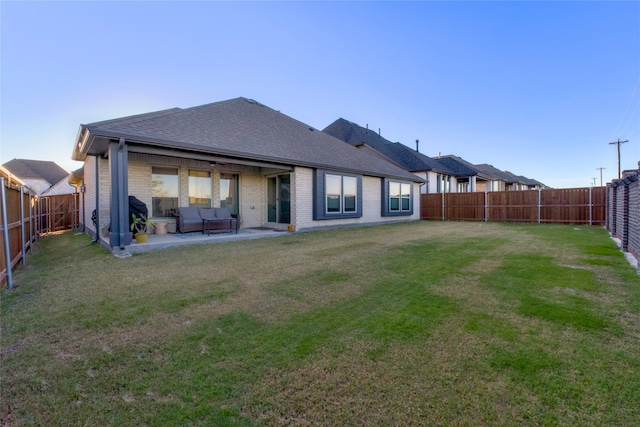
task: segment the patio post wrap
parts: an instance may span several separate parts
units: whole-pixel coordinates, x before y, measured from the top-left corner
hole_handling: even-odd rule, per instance
[[[128,152],[125,140],[122,136],[118,142],[112,141],[109,145],[109,161],[111,184],[111,205],[110,216],[111,222],[110,245],[113,247],[118,246],[123,250],[127,244],[131,244],[131,239],[128,227],[129,222],[128,217]]]
[[[99,242],[100,238],[99,232],[100,226],[100,212],[99,205],[100,207],[99,192],[100,183],[99,176],[99,157],[94,155],[95,161],[95,203],[96,221],[94,225],[95,230],[94,231],[95,236],[93,243]]]

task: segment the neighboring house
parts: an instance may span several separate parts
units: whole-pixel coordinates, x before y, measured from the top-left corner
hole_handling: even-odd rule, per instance
[[[518,176],[508,171],[503,171],[509,178],[509,183],[506,189],[508,191],[519,191],[528,190],[529,188],[527,183],[527,179],[521,176]]]
[[[421,193],[435,193],[451,191],[451,186],[455,184],[456,179],[455,174],[452,170],[428,156],[410,148],[398,142],[392,142],[384,138],[380,134],[342,118],[333,122],[322,131],[352,145],[357,146],[365,144],[379,153],[405,169],[424,179],[427,183],[421,187]]]
[[[442,162],[457,173],[457,177],[458,192],[517,191],[544,188],[544,185],[538,181],[521,176],[517,176],[510,172],[506,171],[502,171],[488,164],[483,164],[475,165],[455,155],[439,156],[437,160]]]
[[[519,176],[519,177],[524,183],[527,187],[526,189],[530,190],[534,190],[547,188],[546,185],[534,179],[528,178],[523,176]]]
[[[489,187],[488,183],[492,181],[492,177],[478,170],[470,163],[455,155],[449,155],[441,156],[439,155],[435,160],[454,172],[456,179],[452,186],[451,192],[475,192],[480,191],[484,192]]]
[[[69,173],[52,161],[47,161],[20,159],[14,159],[2,165],[13,175],[20,179],[26,186],[30,188],[38,195],[48,195],[71,194],[75,192],[75,188],[68,183]]]
[[[177,108],[83,125],[79,130],[71,158],[84,162],[81,180],[85,186],[83,222],[88,233],[95,234],[109,225],[108,245],[122,249],[130,243],[128,209],[128,196],[134,196],[147,205],[151,215],[172,220],[178,207],[189,206],[228,207],[241,218],[241,228],[262,227],[303,230],[340,226],[374,224],[391,221],[419,219],[420,185],[424,180],[370,151],[350,146],[314,128],[250,99],[238,98],[185,109]],[[96,210],[96,225],[89,219]]]
[[[9,187],[16,187],[25,186],[26,188],[26,184],[20,179],[13,174],[3,166],[0,166],[0,177],[3,177],[5,180],[5,185]]]

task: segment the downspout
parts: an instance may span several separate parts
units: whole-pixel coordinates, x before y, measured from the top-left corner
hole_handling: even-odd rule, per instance
[[[429,175],[429,171],[426,171],[426,193],[424,194],[429,194],[429,186],[430,182]]]
[[[85,208],[85,201],[86,185],[83,178],[81,186],[81,191],[82,201],[81,199],[82,207],[82,231],[84,234],[85,230],[86,217]]]
[[[420,206],[419,211],[419,215],[420,219],[424,219],[422,217],[422,199],[423,201],[422,194],[423,194],[421,188],[423,185],[427,185],[426,188],[427,194],[428,192],[428,180],[425,182],[420,184],[419,187],[420,188],[419,193]],[[427,175],[428,177],[428,172]]]
[[[95,233],[95,237],[92,243],[95,243],[99,241],[100,220],[99,201],[99,157],[97,154],[95,157],[95,204],[96,216]]]

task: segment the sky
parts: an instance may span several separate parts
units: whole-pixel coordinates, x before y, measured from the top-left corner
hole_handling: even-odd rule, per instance
[[[175,107],[186,108],[245,96],[321,130],[340,117],[379,132],[384,138],[406,144],[430,156],[454,154],[474,164],[486,163],[556,188],[587,187],[618,178],[617,145],[610,143],[621,139],[621,169],[637,169],[640,156],[640,1],[548,1],[298,2],[226,2],[128,1],[100,2],[0,1],[0,164],[16,158],[54,161],[69,172],[83,165],[70,159],[79,125]]]

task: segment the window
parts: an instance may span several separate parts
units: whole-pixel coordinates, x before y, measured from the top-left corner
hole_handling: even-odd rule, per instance
[[[152,167],[152,204],[151,215],[154,217],[167,217],[174,216],[177,210],[178,205],[179,187],[179,178],[177,168],[159,167]]]
[[[413,214],[412,191],[412,183],[395,181],[384,179],[383,182],[383,197],[382,216],[390,216],[411,215]]]
[[[190,170],[189,173],[188,183],[189,191],[189,206],[204,207],[211,207],[211,172],[209,171]]]
[[[326,209],[327,214],[336,213],[352,213],[357,211],[357,181],[356,177],[327,174],[325,175]]]
[[[239,214],[239,195],[238,190],[239,178],[239,174],[234,174],[220,173],[220,207],[228,207],[231,211],[232,214]]]
[[[316,220],[342,218],[357,218],[362,217],[362,180],[361,176],[345,174],[341,174],[330,171],[316,170],[314,176],[314,206],[313,219]]]

